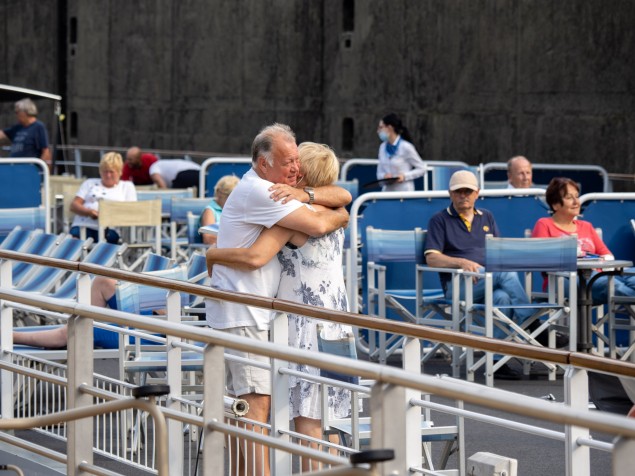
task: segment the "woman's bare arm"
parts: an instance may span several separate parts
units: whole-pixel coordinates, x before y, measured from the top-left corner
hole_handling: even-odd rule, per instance
[[[211,210],[206,208],[203,212],[201,216],[201,225],[204,226],[211,225],[216,223],[215,218],[214,212]],[[217,236],[210,234],[202,234],[201,236],[203,244],[215,245],[217,241]]]
[[[73,200],[70,205],[70,211],[77,215],[86,216],[92,218],[97,219],[99,214],[97,210],[88,208],[84,206],[85,201],[83,198],[76,196]]]

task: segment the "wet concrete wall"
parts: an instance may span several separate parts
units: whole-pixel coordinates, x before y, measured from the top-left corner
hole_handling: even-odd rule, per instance
[[[57,0],[1,0],[0,5],[0,83],[58,94],[61,90],[60,79],[61,74],[60,65],[63,61],[59,47],[59,23],[58,19],[59,5]],[[15,124],[16,120],[12,102],[0,103],[0,129]],[[49,127],[51,135],[53,132],[53,106],[50,101],[37,101],[39,116]]]
[[[2,82],[26,82],[32,87],[63,89],[71,143],[162,148],[248,154],[251,139],[261,126],[274,121],[287,122],[297,131],[299,139],[330,143],[342,157],[375,157],[379,143],[375,131],[380,116],[394,110],[410,128],[422,157],[432,160],[461,160],[471,164],[503,160],[520,153],[537,162],[601,164],[611,172],[635,172],[635,28],[635,2],[628,0],[417,0],[311,0],[181,0],[65,0],[60,24],[69,27],[68,40],[57,64],[66,67],[63,84],[56,79],[56,64],[45,58],[47,34],[19,35],[34,22],[54,31],[59,10],[55,1],[4,1],[0,26],[0,56],[7,67],[0,74]],[[15,23],[6,18],[18,16],[22,4],[30,17]],[[44,79],[37,70],[43,63],[46,73]],[[32,61],[22,60],[22,49]]]

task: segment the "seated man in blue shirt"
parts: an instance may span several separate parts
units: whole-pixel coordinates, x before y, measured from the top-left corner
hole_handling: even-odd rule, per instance
[[[479,193],[478,183],[475,174],[464,170],[453,174],[450,180],[449,188],[451,204],[448,208],[435,214],[429,221],[425,252],[427,264],[432,267],[457,268],[470,272],[482,271],[485,258],[485,235],[500,236],[499,230],[493,216],[489,211],[475,208],[475,203]],[[529,300],[516,272],[498,272],[493,274],[493,295],[494,305],[505,305],[528,304]],[[520,379],[520,372],[504,364],[496,373],[495,377],[505,379]],[[474,302],[484,302],[484,279],[474,284],[473,293]],[[514,309],[513,320],[519,324],[532,315],[532,309]],[[440,273],[440,279],[447,299],[452,299],[452,287],[447,285],[451,277],[446,273]],[[503,338],[506,333],[494,325],[494,337]]]

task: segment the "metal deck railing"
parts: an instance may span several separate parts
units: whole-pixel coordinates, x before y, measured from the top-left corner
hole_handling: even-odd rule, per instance
[[[161,474],[222,474],[226,470],[224,434],[262,443],[271,449],[271,474],[284,475],[298,470],[305,458],[323,469],[349,468],[350,474],[359,474],[360,468],[352,468],[346,455],[358,451],[352,446],[323,444],[321,451],[297,443],[303,438],[289,428],[286,362],[297,362],[333,371],[349,373],[371,381],[370,387],[355,389],[370,394],[368,415],[371,419],[370,448],[394,448],[396,459],[379,464],[376,474],[465,474],[465,453],[460,456],[457,469],[449,471],[430,471],[424,464],[419,421],[428,409],[455,414],[461,432],[463,418],[473,418],[563,441],[568,475],[589,475],[590,449],[612,452],[616,476],[635,466],[635,421],[626,417],[588,410],[587,370],[635,377],[635,365],[586,354],[537,348],[408,324],[306,306],[285,301],[216,290],[210,288],[81,263],[72,263],[0,250],[0,327],[2,402],[2,422],[8,418],[13,426],[15,406],[14,389],[38,411],[47,411],[54,429],[61,421],[60,410],[80,411],[102,407],[108,401],[128,404],[132,384],[93,374],[92,321],[120,326],[121,332],[132,326],[139,332],[167,336],[167,370],[165,380],[170,386],[170,395],[159,400],[159,408],[168,422],[169,473],[162,473],[157,464],[157,429],[148,421],[120,410],[105,420],[86,418],[61,425],[56,438],[66,441],[68,457],[24,441],[2,438],[68,464],[68,473],[116,474],[94,466],[95,455],[115,453],[125,447],[120,463]],[[539,399],[445,377],[421,374],[419,339],[437,341],[557,364],[565,368],[565,405],[555,404]],[[288,348],[286,312],[405,335],[402,369]],[[224,348],[245,350],[270,357],[273,382],[271,421],[262,435],[223,422],[229,416],[224,405]],[[182,323],[177,299],[180,291],[274,310],[278,314],[272,324],[272,342],[259,343]],[[69,336],[66,365],[43,363],[52,367],[33,368],[31,363],[19,367],[16,358],[27,359],[29,353],[14,351],[11,336],[13,304],[33,306],[68,316]],[[89,304],[90,275],[99,275],[167,288],[168,300],[166,320],[95,307]],[[70,302],[17,291],[8,286],[12,260],[27,261],[85,273],[78,283],[78,300]],[[181,353],[188,351],[201,353],[203,387],[196,403],[182,383]],[[462,410],[465,402],[535,419],[536,425],[519,426],[517,422]],[[52,386],[34,400],[31,386],[20,382],[17,375],[24,375]],[[589,438],[591,429],[617,437],[614,443],[601,443]],[[198,429],[204,436],[200,447],[186,443]],[[540,421],[563,425],[563,432],[542,429]],[[450,398],[455,405],[442,405],[421,396]],[[126,453],[143,452],[143,458],[132,460]],[[186,468],[188,450],[196,462]],[[57,402],[47,409],[43,400]],[[135,444],[135,438],[146,437],[142,444]],[[232,421],[245,423],[244,417],[236,417]],[[353,413],[353,433],[358,415]],[[98,434],[105,437],[86,438]]]

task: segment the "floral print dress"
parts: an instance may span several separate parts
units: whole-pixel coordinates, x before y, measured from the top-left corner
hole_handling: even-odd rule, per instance
[[[277,255],[282,268],[281,279],[277,297],[295,302],[343,311],[348,311],[348,304],[342,269],[342,258],[344,235],[344,230],[340,229],[318,238],[310,237],[302,247],[296,248],[285,246]],[[346,325],[289,314],[289,346],[318,352],[317,333],[317,323],[320,322],[323,327],[322,339],[337,340],[352,332],[352,328]],[[320,385],[294,376],[289,376],[290,398],[290,418],[301,416],[314,419],[321,419]],[[331,418],[344,418],[350,414],[351,398],[350,391],[340,388],[328,387],[328,403]],[[314,375],[320,375],[320,369],[306,365],[291,363],[290,368]]]

